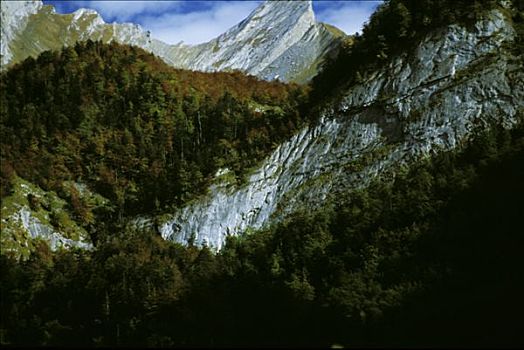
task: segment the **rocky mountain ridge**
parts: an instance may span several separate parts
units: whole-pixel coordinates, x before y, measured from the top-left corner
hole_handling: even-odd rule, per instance
[[[267,80],[278,79],[285,81],[306,82],[315,75],[323,58],[336,48],[344,34],[315,20],[311,1],[270,1],[263,3],[257,8],[243,21],[215,39],[203,44],[193,46],[182,44],[170,45],[153,38],[151,33],[135,24],[106,23],[96,11],[88,9],[80,9],[71,14],[57,14],[53,7],[36,0],[2,3],[2,33],[1,61],[3,69],[30,56],[34,57],[46,50],[59,50],[63,46],[72,46],[76,41],[99,40],[105,42],[116,41],[120,43],[138,46],[157,55],[169,64],[177,68],[204,71],[217,71],[238,70]]]

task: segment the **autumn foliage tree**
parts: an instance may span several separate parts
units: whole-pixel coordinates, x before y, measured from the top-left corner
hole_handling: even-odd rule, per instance
[[[72,180],[86,183],[95,191],[110,199],[118,208],[115,212],[118,218],[152,210],[163,211],[202,193],[219,166],[233,169],[240,180],[244,171],[268,154],[278,142],[288,137],[305,122],[297,109],[308,98],[305,87],[265,81],[238,73],[203,73],[173,69],[154,56],[136,47],[88,41],[56,52],[45,52],[36,59],[30,58],[1,75],[2,101],[0,132],[2,141],[2,193],[8,193],[12,170],[20,176],[36,183],[48,190],[58,190],[64,180]],[[75,196],[70,196],[71,204],[81,221],[89,216]]]

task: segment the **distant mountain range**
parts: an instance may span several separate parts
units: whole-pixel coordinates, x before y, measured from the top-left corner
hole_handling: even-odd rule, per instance
[[[150,32],[145,30],[136,24],[126,23],[105,23],[100,14],[91,9],[80,9],[70,14],[58,14],[52,5],[45,5],[39,0],[3,2],[1,10],[1,62],[4,69],[31,56],[35,57],[45,50],[58,50],[65,46],[73,45],[76,41],[93,40],[100,40],[106,43],[111,41],[138,46],[157,55],[169,64],[177,68],[204,71],[225,71],[236,70],[268,80],[278,79],[282,81],[307,82],[318,73],[319,65],[326,56],[335,51],[345,34],[336,28],[316,21],[311,1],[272,1],[264,2],[243,21],[211,41],[194,46],[183,44],[170,45],[152,37]]]

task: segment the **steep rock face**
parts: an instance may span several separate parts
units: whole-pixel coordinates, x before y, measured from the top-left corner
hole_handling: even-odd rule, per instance
[[[203,71],[224,70],[240,70],[267,80],[278,78],[284,81],[296,80],[305,71],[334,46],[335,36],[323,25],[316,22],[311,1],[269,1],[264,3],[252,12],[245,20],[210,42],[195,46],[178,45],[170,48],[168,52],[163,53],[159,49],[155,49],[166,61],[177,67]],[[304,78],[310,78],[306,73]]]
[[[196,46],[182,45],[169,45],[161,41],[151,38],[151,33],[144,31],[140,26],[131,24],[106,24],[95,10],[80,9],[71,14],[56,14],[52,6],[43,6],[40,1],[10,2],[8,6],[2,6],[2,66],[7,67],[30,56],[36,57],[42,51],[50,49],[56,50],[65,45],[69,46],[80,40],[101,40],[106,43],[114,40],[120,43],[139,46],[161,57],[169,64],[179,68],[204,71],[217,71],[238,70],[269,80],[277,78],[284,81],[306,81],[316,74],[318,65],[324,56],[336,48],[343,34],[330,30],[324,25],[316,22],[313,11],[311,1],[268,1],[259,6],[248,18],[215,39]]]
[[[304,129],[287,142],[279,146],[250,177],[246,185],[234,189],[218,185],[213,186],[208,197],[181,209],[161,226],[161,234],[166,239],[184,243],[190,240],[217,249],[221,248],[227,235],[238,235],[250,228],[256,229],[282,218],[300,207],[314,208],[322,204],[328,196],[364,186],[374,177],[398,166],[435,151],[455,148],[473,134],[476,127],[484,128],[494,122],[510,129],[517,121],[517,114],[524,109],[524,77],[521,58],[512,56],[510,49],[515,33],[510,21],[498,10],[493,10],[471,29],[455,25],[426,37],[418,46],[414,54],[397,57],[389,65],[369,76],[361,83],[346,91],[341,103],[325,110],[318,125]]]

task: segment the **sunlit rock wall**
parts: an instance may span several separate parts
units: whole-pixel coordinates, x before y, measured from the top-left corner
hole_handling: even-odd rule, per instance
[[[162,237],[185,244],[191,239],[198,244],[220,249],[227,235],[239,235],[249,228],[260,228],[274,220],[279,220],[298,208],[315,208],[322,204],[327,196],[363,186],[376,175],[434,151],[452,149],[458,146],[472,134],[476,127],[484,128],[494,123],[510,128],[517,122],[517,112],[524,108],[524,76],[520,58],[513,57],[510,50],[515,34],[510,21],[498,10],[494,10],[469,30],[456,24],[430,35],[418,45],[414,55],[397,57],[387,66],[364,79],[362,83],[349,89],[344,95],[341,103],[325,110],[318,125],[306,128],[278,147],[249,178],[246,184],[237,188],[213,185],[208,196],[181,209],[161,226]]]

